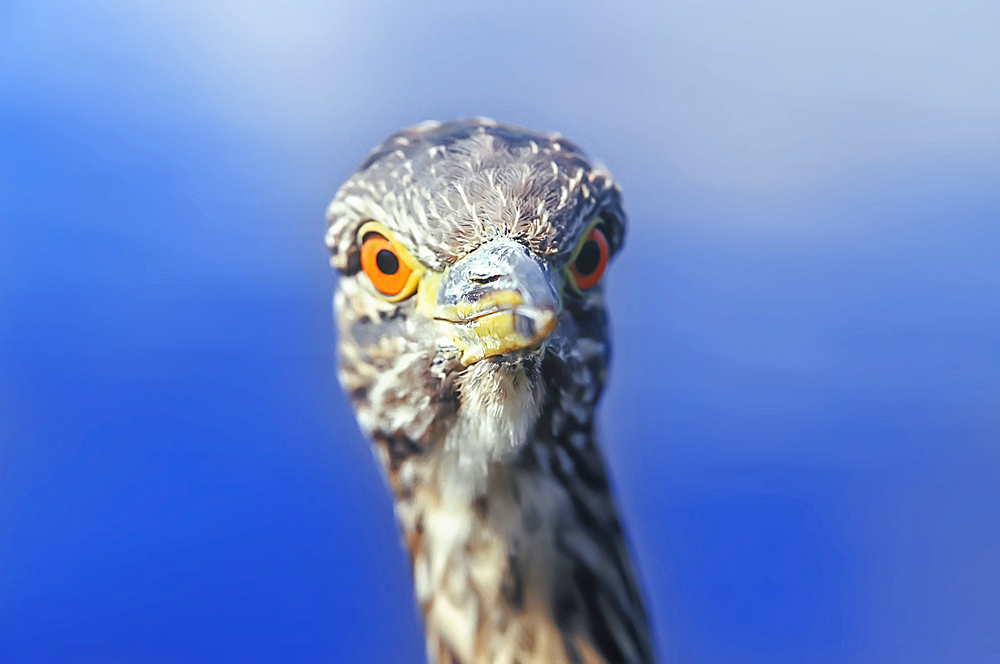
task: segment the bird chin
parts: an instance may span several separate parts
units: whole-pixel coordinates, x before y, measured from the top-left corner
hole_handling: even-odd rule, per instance
[[[529,350],[521,350],[490,357],[469,366],[458,380],[460,403],[455,422],[443,441],[441,469],[447,480],[443,485],[454,488],[453,497],[464,501],[484,492],[492,466],[508,462],[528,440],[541,413],[544,397],[544,384],[541,373],[541,353]]]
[[[526,374],[532,376],[536,373],[540,376],[541,361],[544,354],[544,345],[540,344],[532,347],[517,349],[485,358],[480,363],[497,365],[503,370],[514,370],[522,366]]]

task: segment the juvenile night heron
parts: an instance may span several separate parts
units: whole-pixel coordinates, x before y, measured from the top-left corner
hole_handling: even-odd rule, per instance
[[[327,244],[341,276],[334,300],[339,331],[339,377],[394,492],[396,515],[411,557],[415,592],[423,614],[430,660],[439,664],[648,663],[653,659],[646,617],[594,431],[594,410],[605,380],[610,348],[600,280],[608,261],[622,245],[625,220],[618,189],[608,172],[563,138],[481,120],[418,124],[390,136],[340,189],[328,209]]]

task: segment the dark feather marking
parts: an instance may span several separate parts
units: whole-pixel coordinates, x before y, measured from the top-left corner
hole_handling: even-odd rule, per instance
[[[522,566],[516,555],[512,553],[509,557],[506,573],[501,587],[501,591],[510,608],[515,611],[521,611],[524,607],[524,583],[522,571]]]
[[[369,390],[369,386],[365,385],[362,385],[350,391],[350,397],[353,402],[357,403],[361,403],[367,400]]]
[[[413,456],[423,454],[424,450],[419,444],[403,434],[388,435],[376,432],[373,436],[375,442],[380,444],[387,450],[391,466],[391,470],[397,471],[402,463]]]
[[[610,662],[620,662],[624,664],[624,656],[602,613],[597,605],[597,598],[601,590],[593,570],[581,565],[576,565],[573,570],[572,576],[577,588],[578,593],[588,613],[594,644],[604,657]]]

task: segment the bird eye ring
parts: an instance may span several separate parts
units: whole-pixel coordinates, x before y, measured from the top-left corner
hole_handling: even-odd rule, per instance
[[[419,271],[414,269],[416,265],[414,260],[405,249],[392,240],[390,235],[380,224],[370,222],[363,225],[358,234],[361,241],[360,259],[362,270],[379,292],[392,302],[404,299],[413,293],[419,280]]]
[[[578,246],[571,260],[569,272],[576,287],[581,291],[589,290],[599,282],[607,265],[609,257],[609,247],[607,239],[601,229],[595,225],[589,230],[584,239]]]

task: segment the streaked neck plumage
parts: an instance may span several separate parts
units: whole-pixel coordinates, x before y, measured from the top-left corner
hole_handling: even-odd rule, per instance
[[[372,430],[376,452],[395,495],[395,509],[411,559],[416,596],[424,617],[429,658],[439,664],[652,662],[644,612],[601,457],[594,438],[594,412],[608,359],[605,344],[578,339],[571,344],[558,345],[517,361],[489,360],[472,365],[432,399],[436,424],[419,443]],[[588,319],[603,331],[603,310],[596,301]]]

